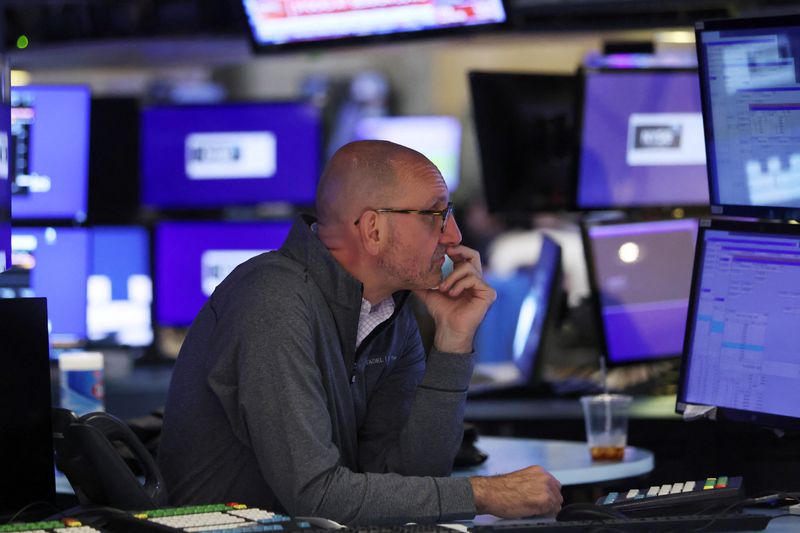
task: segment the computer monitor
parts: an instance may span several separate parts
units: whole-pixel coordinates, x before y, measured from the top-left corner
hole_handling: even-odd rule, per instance
[[[540,252],[536,265],[519,268],[514,274],[507,276],[497,276],[487,273],[487,281],[496,289],[498,297],[477,330],[475,340],[476,362],[479,366],[513,362],[516,369],[514,384],[531,386],[540,381],[546,336],[556,314],[561,295],[561,247],[547,235],[542,235]]]
[[[711,204],[713,214],[754,216],[764,218],[800,218],[800,152],[797,141],[800,136],[800,120],[796,119],[800,104],[800,82],[798,78],[798,65],[800,58],[800,16],[782,16],[778,17],[701,22],[696,25],[696,41],[705,124]]]
[[[705,221],[700,226],[678,394],[677,410],[682,413],[691,405],[716,407],[716,419],[750,422],[772,427],[800,428],[800,359],[797,348],[800,343],[798,292],[800,285],[800,226],[788,224],[773,224],[719,220]]]
[[[479,148],[483,186],[489,212],[527,215],[532,212],[572,210],[575,203],[575,171],[577,154],[576,114],[577,80],[575,75],[486,72],[469,72],[473,116]]]
[[[0,469],[3,473],[3,482],[0,486],[0,518],[4,523],[31,504],[55,503],[55,470],[52,441],[50,371],[47,320],[47,303],[44,298],[16,298],[12,299],[0,299],[0,337],[2,344],[0,355],[3,371],[0,375],[0,403],[3,407],[3,419],[0,425]]]
[[[154,340],[151,320],[153,293],[150,265],[149,235],[145,228],[133,226],[98,226],[90,229],[91,262],[87,284],[87,337],[94,344],[140,347],[149,346]]]
[[[697,72],[693,70],[646,69],[588,69],[583,72],[583,90],[577,194],[577,206],[582,209],[620,209],[665,206],[693,206],[708,205],[708,186],[706,174],[702,110]]]
[[[10,160],[13,167],[12,180],[12,203],[13,217],[18,220],[37,219],[64,219],[82,221],[86,218],[87,202],[90,102],[90,92],[87,86],[39,86],[11,87],[11,119]]]
[[[50,340],[53,347],[68,347],[82,343],[86,338],[87,281],[90,265],[90,238],[87,230],[83,228],[52,228],[14,227],[12,231],[12,269],[0,276],[0,297],[30,297],[35,296],[47,298]]]
[[[635,363],[680,356],[682,350],[698,222],[694,219],[652,221],[605,224],[585,224],[583,228],[584,244],[603,353],[608,363],[613,365]]]
[[[320,112],[310,103],[251,103],[154,107],[143,110],[141,125],[142,203],[157,208],[198,209],[277,202],[313,206],[320,167]]]
[[[433,162],[439,169],[451,193],[455,191],[460,180],[461,124],[455,116],[399,116],[397,117],[372,117],[361,119],[357,124],[355,130],[355,140],[374,139],[391,141],[411,148],[421,153]]]
[[[252,45],[256,52],[266,52],[305,47],[321,46],[327,48],[336,44],[365,42],[398,38],[422,37],[468,31],[487,26],[497,26],[506,21],[506,14],[502,0],[462,0],[455,2],[418,2],[412,3],[394,0],[361,4],[312,3],[304,0],[285,0],[278,2],[267,0],[242,0]]]
[[[4,66],[0,57],[0,273],[11,266],[11,250],[10,246],[11,232],[11,170],[9,162],[10,118],[10,109],[8,103],[4,101],[2,97],[3,88],[2,71]]]
[[[248,223],[228,222],[163,222],[156,227],[155,240],[155,277],[156,321],[163,326],[181,327],[190,325],[205,302],[217,286],[236,266],[250,258],[270,250],[278,249],[288,235],[290,224],[285,222],[256,222]]]

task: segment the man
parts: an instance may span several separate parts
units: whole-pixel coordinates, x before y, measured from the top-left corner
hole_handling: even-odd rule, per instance
[[[222,282],[193,323],[176,363],[166,408],[159,459],[172,504],[236,501],[297,516],[320,516],[350,524],[421,522],[470,518],[480,512],[509,517],[555,513],[562,502],[559,482],[537,466],[500,477],[448,478],[461,439],[464,401],[473,364],[472,345],[474,333],[496,295],[482,279],[479,254],[460,244],[461,234],[453,217],[444,180],[435,166],[420,153],[382,140],[347,144],[332,157],[318,185],[317,199],[318,222],[301,216],[280,250],[248,260]],[[404,301],[412,290],[425,305],[436,323],[434,346],[426,358],[412,313]],[[456,263],[452,275],[440,280],[445,253]]]

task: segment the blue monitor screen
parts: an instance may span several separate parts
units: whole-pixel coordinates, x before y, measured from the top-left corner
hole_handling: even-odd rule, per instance
[[[149,346],[153,340],[151,313],[153,294],[149,256],[149,238],[146,228],[130,226],[99,226],[91,228],[91,245],[92,255],[90,273],[87,284],[87,327],[89,340],[117,345],[132,346]]]
[[[72,219],[82,221],[86,218],[87,203],[90,103],[90,91],[86,86],[25,86],[11,88],[11,120],[10,159],[13,166],[12,199],[13,218],[18,219]]]
[[[458,185],[460,176],[461,134],[461,125],[457,117],[445,116],[402,116],[400,117],[371,117],[360,120],[356,126],[355,133],[356,140],[369,139],[386,140],[409,147],[423,154],[437,166],[451,192],[455,191]]]
[[[577,205],[584,209],[629,208],[634,207],[708,205],[708,185],[706,173],[703,125],[699,85],[696,71],[627,70],[615,71],[586,71],[584,87],[583,112],[580,148]]]
[[[688,404],[716,406],[720,417],[727,416],[739,420],[778,426],[789,425],[800,426],[800,359],[797,348],[800,342],[798,291],[800,284],[800,234],[796,225],[778,224],[732,223],[725,221],[704,222],[698,237],[698,250],[678,397],[680,411]]]
[[[276,202],[313,205],[319,171],[320,145],[320,117],[317,108],[309,104],[294,103],[240,104],[155,107],[143,111],[141,127],[142,194],[145,205],[166,208],[208,208]]]
[[[679,356],[683,343],[698,222],[694,219],[684,219],[600,225],[592,225],[587,228],[588,240],[586,244],[592,283],[598,304],[607,361],[612,364],[640,362],[654,359]]]
[[[789,210],[789,218],[800,218],[800,76],[797,71],[800,60],[800,17],[777,17],[773,18],[729,20],[698,27],[697,40],[701,85],[704,104],[712,213],[750,215],[766,218],[780,218]]]
[[[12,262],[15,267],[3,275],[0,293],[6,296],[36,297],[47,297],[50,340],[54,346],[69,345],[83,341],[86,337],[87,278],[90,266],[90,239],[88,230],[81,228],[16,228],[12,229]]]
[[[189,326],[217,285],[237,266],[250,258],[270,250],[279,249],[289,232],[290,223],[163,222],[156,227],[155,266],[156,319],[161,325],[174,326]]]
[[[475,346],[478,364],[513,362],[526,382],[536,379],[535,371],[540,361],[536,359],[542,354],[543,340],[546,333],[545,327],[554,307],[553,296],[557,293],[561,260],[561,250],[558,244],[547,236],[543,236],[538,260],[534,266],[520,268],[513,275],[505,276],[487,275],[487,280],[497,291],[498,296],[476,333]]]

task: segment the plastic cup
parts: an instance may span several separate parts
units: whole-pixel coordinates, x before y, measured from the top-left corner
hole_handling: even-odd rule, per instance
[[[104,365],[103,354],[98,352],[67,352],[59,355],[60,386],[60,406],[70,410],[78,415],[82,415],[90,412],[104,411]]]
[[[587,441],[592,460],[622,461],[627,441],[629,410],[632,398],[626,395],[612,394],[601,394],[590,396],[584,396],[580,398],[583,409]]]

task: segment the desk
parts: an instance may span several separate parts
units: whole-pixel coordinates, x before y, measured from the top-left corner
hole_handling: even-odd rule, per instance
[[[592,462],[586,442],[493,437],[481,436],[475,445],[490,456],[483,464],[467,469],[460,469],[452,474],[458,476],[491,475],[505,473],[532,465],[539,465],[547,470],[564,485],[576,485],[621,479],[642,475],[650,472],[654,466],[653,454],[646,450],[634,447],[628,447],[622,462]]]

